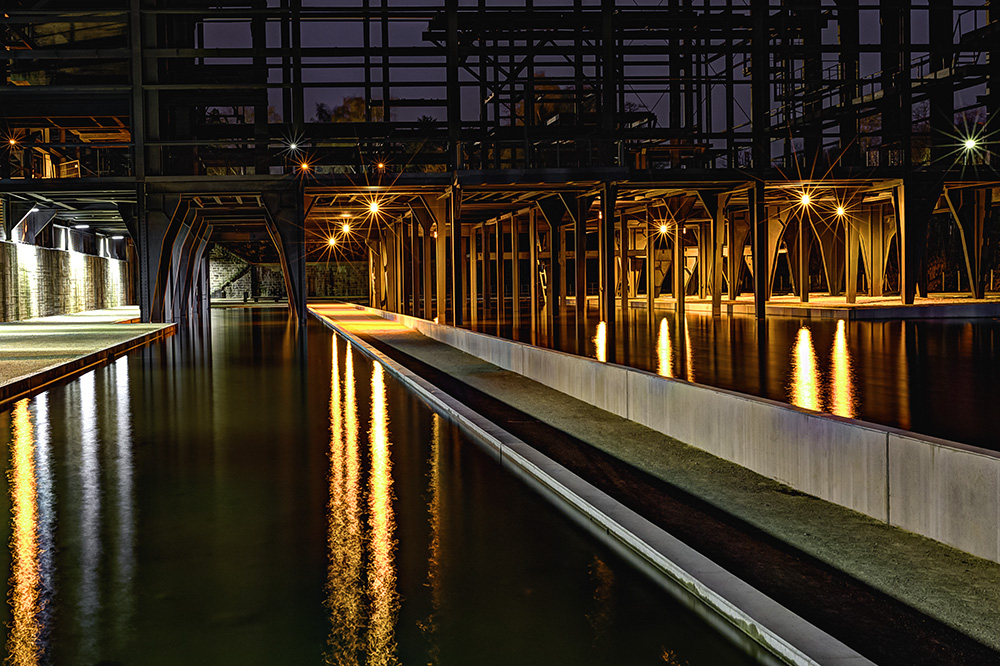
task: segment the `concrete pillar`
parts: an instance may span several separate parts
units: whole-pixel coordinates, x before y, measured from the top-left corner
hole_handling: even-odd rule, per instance
[[[182,221],[189,212],[190,205],[179,196],[145,195],[140,189],[138,218],[138,240],[140,275],[139,294],[140,316],[143,323],[160,323],[166,321],[165,301],[167,297],[172,248]]]
[[[676,220],[673,229],[673,257],[672,261],[673,269],[673,293],[675,300],[675,310],[679,324],[683,326],[686,290],[685,285],[685,268],[683,220]],[[677,335],[683,336],[683,327]]]
[[[469,239],[469,270],[470,304],[469,308],[470,320],[472,327],[475,328],[478,324],[479,317],[478,313],[479,287],[478,283],[479,277],[479,256],[478,251],[479,227],[472,227]]]
[[[431,267],[432,269],[432,254],[431,233],[429,225],[423,225],[422,250],[422,257],[421,262],[423,289],[423,318],[427,320],[433,320],[433,289]]]
[[[654,231],[654,219],[651,207],[647,206],[645,212],[645,231],[646,253],[645,263],[646,279],[646,303],[647,316],[652,323],[654,303],[656,297],[655,262],[655,247],[656,231]]]
[[[622,326],[619,327],[623,332],[627,330],[627,326],[629,307],[629,300],[631,296],[630,285],[630,265],[629,261],[630,243],[628,217],[624,210],[618,219],[619,236],[620,242],[618,247],[619,251],[619,260],[618,258],[620,281],[620,309]]]
[[[751,230],[751,225],[747,223],[747,219],[742,213],[738,215],[731,215],[728,220],[726,245],[728,249],[727,275],[728,297],[730,301],[735,301],[739,297],[742,272],[744,264],[744,249]],[[751,209],[748,214],[753,215],[751,200]]]
[[[575,311],[578,334],[585,321],[586,315],[586,220],[589,208],[589,201],[578,197],[576,214],[574,218],[574,239]]]
[[[265,222],[268,232],[278,251],[284,277],[290,312],[296,317],[300,325],[304,325],[307,317],[305,268],[306,260],[305,227],[305,200],[300,192],[266,193],[262,198],[266,209]]]
[[[466,263],[463,248],[463,239],[461,221],[461,188],[455,183],[447,200],[448,208],[447,208],[449,223],[452,274],[451,278],[452,290],[452,314],[451,323],[456,326],[461,326],[464,320],[465,298],[465,269]]]
[[[896,231],[898,240],[900,273],[900,295],[902,304],[913,304],[917,285],[921,280],[921,268],[925,268],[923,260],[926,250],[927,232],[929,220],[943,189],[943,179],[933,174],[911,174],[904,177],[903,183],[894,188],[893,199],[896,210]]]
[[[490,261],[491,249],[491,243],[489,225],[485,222],[482,226],[482,274],[483,286],[482,290],[483,294],[483,316],[485,320],[489,320],[493,315],[492,290],[493,273]]]
[[[415,317],[420,315],[420,296],[421,292],[420,285],[421,280],[420,265],[421,263],[419,258],[421,247],[419,233],[419,223],[415,214],[411,210],[409,218],[409,229],[410,243],[409,247],[410,269],[410,295],[411,299],[408,314]]]
[[[520,276],[521,268],[519,244],[520,228],[520,220],[516,212],[511,218],[511,272],[512,294],[512,319],[515,327],[520,326]]]
[[[503,217],[496,219],[495,247],[496,265],[496,289],[497,297],[496,302],[497,320],[498,324],[502,324],[505,319],[505,289],[506,277],[505,273],[504,232]]]
[[[807,207],[803,207],[797,214],[797,271],[796,269],[799,301],[806,304],[809,300],[810,286],[809,263],[811,252],[811,243],[812,239],[810,219],[810,209]]]
[[[604,267],[602,290],[605,296],[602,303],[601,320],[605,321],[606,339],[606,354],[609,361],[615,361],[616,337],[617,333],[616,318],[615,279],[615,250],[614,237],[616,218],[617,186],[606,182],[602,188],[601,197],[602,226],[601,246],[599,250],[599,260]]]
[[[533,337],[537,330],[539,271],[538,244],[538,235],[537,212],[535,208],[530,208],[528,215],[529,269],[530,325]]]
[[[860,240],[857,224],[852,216],[845,215],[842,220],[844,235],[845,280],[846,302],[850,304],[856,303],[857,291],[857,276]]]
[[[815,236],[819,249],[830,296],[836,296],[840,294],[840,286],[844,279],[845,257],[844,237],[839,231],[840,222],[837,217],[823,218],[820,212],[816,211],[810,215],[811,228]]]
[[[766,302],[769,296],[770,279],[772,263],[769,258],[769,221],[765,201],[765,189],[763,181],[754,181],[749,193],[750,221],[752,232],[752,243],[754,293],[755,317],[763,322],[766,314]]]

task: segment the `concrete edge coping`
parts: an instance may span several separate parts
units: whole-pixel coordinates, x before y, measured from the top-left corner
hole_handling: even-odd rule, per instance
[[[824,665],[869,665],[873,663],[843,643],[791,611],[649,521],[477,413],[317,312],[312,313],[320,322],[343,337],[368,357],[380,363],[432,408],[455,422],[518,476],[527,481],[545,497],[613,549],[639,563],[685,605],[765,663],[779,663],[805,666]],[[763,654],[753,646],[767,650]]]
[[[19,399],[28,397],[59,381],[71,379],[102,363],[109,361],[136,348],[174,334],[177,324],[171,323],[153,331],[148,331],[140,335],[69,360],[46,367],[41,370],[16,378],[0,386],[0,407]]]
[[[477,337],[485,338],[491,341],[498,341],[524,348],[565,356],[599,366],[616,368],[628,372],[655,378],[666,383],[679,383],[746,402],[761,404],[781,410],[799,413],[814,418],[842,423],[858,428],[906,438],[925,442],[933,446],[954,449],[992,459],[1000,459],[1000,451],[993,450],[880,424],[808,409],[764,397],[671,377],[664,377],[655,373],[635,367],[600,361],[584,356],[536,346],[525,343],[422,319],[351,303],[353,307],[384,319],[396,321],[398,317],[407,317],[432,326],[459,331]],[[402,322],[398,322],[411,330],[416,330]]]

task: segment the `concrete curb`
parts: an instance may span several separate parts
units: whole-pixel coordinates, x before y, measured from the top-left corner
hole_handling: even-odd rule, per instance
[[[660,528],[494,424],[425,380],[319,314],[311,312],[325,325],[346,339],[363,353],[379,362],[433,408],[449,418],[470,434],[507,468],[526,481],[596,536],[648,572],[680,601],[763,663],[805,665],[866,665],[872,662],[727,571]]]
[[[56,364],[34,373],[20,377],[0,386],[0,406],[34,394],[57,382],[79,376],[93,367],[112,360],[136,348],[174,334],[177,324],[169,324],[158,330],[149,332],[122,342],[103,348],[68,361]]]

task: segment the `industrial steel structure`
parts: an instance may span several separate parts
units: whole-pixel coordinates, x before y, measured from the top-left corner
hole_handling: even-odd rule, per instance
[[[0,17],[4,84],[0,91],[0,179],[6,239],[51,243],[51,221],[86,221],[90,234],[127,235],[135,252],[138,297],[144,320],[177,319],[204,299],[207,245],[269,236],[280,254],[291,308],[302,318],[306,302],[305,263],[361,250],[369,256],[372,302],[384,308],[452,322],[522,316],[545,322],[560,316],[559,302],[572,302],[581,314],[591,287],[612,340],[618,307],[671,292],[680,311],[687,293],[711,299],[715,310],[747,288],[762,318],[781,254],[787,255],[790,280],[802,301],[817,287],[853,302],[860,288],[871,295],[897,290],[904,305],[928,290],[924,253],[930,217],[948,213],[960,232],[968,286],[974,297],[983,297],[997,185],[997,119],[1000,106],[1000,4],[994,1],[830,0],[797,3],[780,0],[517,0],[380,0],[94,0],[8,0]]]

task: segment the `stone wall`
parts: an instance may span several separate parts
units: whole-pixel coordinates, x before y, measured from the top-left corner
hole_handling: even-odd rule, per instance
[[[306,281],[307,297],[358,299],[368,299],[367,262],[309,262],[306,267]],[[242,299],[244,293],[251,295],[251,265],[217,244],[210,252],[210,288],[213,298],[227,298]],[[256,264],[260,281],[260,294],[262,298],[286,298],[286,290],[280,264]]]
[[[13,321],[43,316],[57,315],[126,305],[127,266],[125,261],[60,250],[36,247],[31,245],[0,241],[0,321]]]

